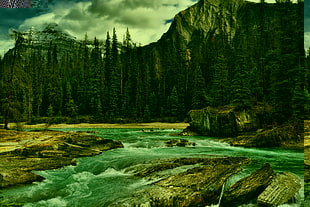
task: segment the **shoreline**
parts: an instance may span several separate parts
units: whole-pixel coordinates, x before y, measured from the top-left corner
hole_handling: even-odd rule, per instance
[[[179,123],[169,123],[157,122],[153,122],[151,123],[138,123],[118,124],[109,124],[105,123],[101,124],[91,124],[87,123],[73,124],[53,124],[47,127],[46,126],[48,125],[44,124],[28,125],[23,125],[22,129],[23,128],[26,129],[45,128],[49,129],[50,128],[121,128],[138,128],[145,129],[149,128],[154,129],[154,128],[165,129],[184,129],[189,126],[189,123],[183,123],[185,122]],[[8,126],[13,130],[15,126],[16,128],[16,124],[12,123]]]

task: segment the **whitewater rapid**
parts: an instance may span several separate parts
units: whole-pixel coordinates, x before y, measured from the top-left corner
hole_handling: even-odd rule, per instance
[[[181,132],[179,130],[169,129],[164,130],[160,129],[144,130],[138,129],[82,129],[86,131],[96,131],[96,135],[120,141],[124,144],[124,148],[111,150],[94,157],[79,158],[77,166],[68,166],[57,170],[41,171],[35,173],[45,177],[44,181],[25,186],[17,187],[5,190],[3,194],[6,199],[13,202],[22,203],[27,207],[88,207],[105,206],[118,200],[132,195],[136,191],[145,187],[161,178],[155,178],[152,180],[134,177],[133,169],[137,168],[143,163],[160,159],[184,157],[224,157],[228,156],[249,157],[252,161],[251,165],[244,166],[244,170],[240,173],[232,177],[226,184],[227,187],[241,178],[251,174],[254,170],[259,169],[264,163],[269,163],[276,172],[283,172],[287,171],[296,174],[303,180],[304,173],[303,166],[304,155],[302,150],[293,150],[277,148],[260,149],[236,147],[232,147],[225,143],[218,142],[215,138],[209,137],[180,137],[197,144],[195,146],[185,147],[166,147],[165,142],[172,139],[180,139],[169,134]],[[165,172],[172,175],[194,167],[195,166],[185,166]],[[60,129],[66,131],[81,131],[81,129]],[[303,188],[300,192],[301,197],[303,197]],[[253,206],[253,204],[248,204],[247,207]],[[298,206],[288,205],[292,207]]]

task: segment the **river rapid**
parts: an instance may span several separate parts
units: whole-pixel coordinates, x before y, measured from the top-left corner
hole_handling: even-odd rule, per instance
[[[69,129],[58,129],[64,131],[96,131],[96,135],[106,138],[120,141],[124,144],[124,148],[105,151],[100,155],[93,157],[79,158],[77,166],[69,166],[57,170],[43,171],[35,172],[46,178],[43,182],[36,183],[29,185],[7,189],[3,191],[4,198],[11,202],[23,203],[27,207],[89,207],[106,206],[120,199],[134,195],[135,191],[145,188],[157,179],[152,180],[135,177],[130,169],[143,163],[160,159],[186,157],[224,157],[228,156],[235,157],[247,157],[251,159],[252,163],[243,167],[244,170],[230,180],[231,184],[237,180],[250,174],[255,170],[260,168],[264,163],[269,163],[276,172],[292,172],[304,180],[304,155],[303,150],[295,150],[278,148],[258,149],[252,148],[232,147],[225,143],[218,142],[215,138],[209,137],[180,137],[197,144],[195,146],[185,147],[166,147],[165,142],[172,139],[180,139],[169,134],[181,132],[180,130],[168,129],[74,129]],[[301,201],[303,198],[303,187],[300,192]],[[178,173],[178,170],[170,170],[171,174]],[[284,205],[287,206],[303,206],[301,205]],[[254,206],[252,203],[245,206]],[[228,187],[229,183],[225,185]]]

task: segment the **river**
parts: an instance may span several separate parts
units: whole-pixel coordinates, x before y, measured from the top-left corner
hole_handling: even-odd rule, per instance
[[[249,157],[252,161],[251,165],[246,165],[241,173],[234,177],[234,182],[241,178],[250,174],[255,170],[260,168],[264,163],[269,163],[277,173],[287,171],[296,174],[303,180],[304,178],[304,157],[303,150],[295,150],[278,148],[258,149],[252,148],[232,147],[225,143],[221,143],[210,137],[181,137],[197,144],[195,146],[187,147],[166,147],[165,142],[169,140],[178,138],[169,135],[180,132],[180,130],[170,129],[76,129],[69,129],[58,129],[64,131],[79,131],[83,130],[88,131],[92,130],[96,131],[96,135],[111,139],[118,140],[124,144],[124,148],[107,151],[98,156],[93,157],[79,158],[77,166],[69,166],[58,170],[40,171],[36,173],[46,178],[43,182],[36,183],[29,185],[7,189],[3,193],[5,199],[18,203],[22,203],[27,207],[88,207],[105,206],[121,198],[127,197],[137,190],[143,188],[154,181],[135,177],[129,169],[142,163],[149,161],[166,158],[191,157],[228,156]],[[300,194],[303,200],[303,189],[301,189]],[[246,206],[254,206],[250,204]]]

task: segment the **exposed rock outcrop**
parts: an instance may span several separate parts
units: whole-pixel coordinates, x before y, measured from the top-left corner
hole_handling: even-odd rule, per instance
[[[241,166],[245,164],[249,163],[249,159],[240,157],[229,157],[225,158],[182,158],[163,160],[156,160],[156,162],[151,163],[147,163],[139,169],[137,169],[136,176],[141,176],[147,179],[156,180],[149,187],[134,193],[133,197],[119,201],[109,205],[118,207],[127,206],[162,206],[170,206],[187,207],[191,206],[200,207],[213,204],[217,204],[222,190],[223,185],[229,177],[241,171]],[[178,169],[182,171],[174,175],[169,175],[169,169]]]
[[[97,155],[106,150],[123,147],[122,143],[108,139],[104,139],[98,136],[90,135],[83,133],[68,133],[56,131],[49,131],[27,132],[1,130],[0,137],[0,188],[22,184],[33,183],[31,182],[43,180],[43,178],[31,172],[37,170],[47,170],[60,168],[69,165],[75,165],[76,161],[74,158]]]
[[[209,107],[199,110],[193,110],[189,112],[190,120],[190,129],[198,132],[202,135],[221,137],[229,137],[238,135],[240,133],[250,131],[255,131],[261,128],[265,121],[263,117],[269,113],[266,107],[260,106],[255,107],[250,110],[237,110],[232,106],[228,106],[224,107],[216,108]]]
[[[198,3],[176,15],[172,24],[168,32],[163,37],[168,36],[173,38],[180,37],[182,38],[182,42],[186,44],[190,42],[195,32],[200,31],[206,37],[220,33],[224,33],[232,38],[233,38],[235,34],[238,27],[237,19],[236,15],[239,9],[245,4],[245,0],[236,0],[232,1],[222,0],[202,0],[198,2]]]
[[[231,185],[228,189],[224,191],[228,178],[240,171],[242,165],[249,163],[249,159],[240,157],[227,157],[225,158],[182,158],[157,160],[142,164],[130,170],[134,172],[136,176],[142,177],[150,183],[147,187],[140,188],[128,198],[123,198],[108,205],[108,206],[119,207],[188,207],[192,206],[199,207],[218,205],[222,207],[229,207],[238,206],[251,203],[257,203],[257,199],[264,200],[264,203],[260,201],[260,204],[266,204],[267,200],[274,204],[280,203],[280,199],[282,204],[286,203],[291,200],[301,187],[299,178],[289,173],[277,175],[268,163],[248,176]],[[172,170],[177,173],[170,174]]]
[[[30,30],[21,32],[12,29],[11,32],[13,34],[20,37],[22,43],[19,48],[20,52],[27,58],[29,54],[29,49],[33,49],[40,48],[46,54],[50,46],[51,48],[51,43],[57,45],[57,52],[61,55],[70,52],[74,49],[78,49],[81,44],[77,39],[61,29],[60,26],[55,23],[50,23],[42,31],[38,31],[33,26]],[[12,53],[12,50],[8,51]]]
[[[190,118],[190,125],[191,129],[193,129],[203,135],[207,135],[211,136],[222,137],[234,136],[238,133],[237,129],[237,125],[236,118],[233,112],[233,108],[226,108],[222,110],[220,110],[213,108],[209,107],[201,110],[193,110],[189,112]]]
[[[229,187],[229,189],[224,192],[223,198],[221,204],[223,206],[236,206],[249,202],[249,201],[257,199],[258,196],[263,192],[276,176],[276,174],[273,170],[269,164],[265,164],[263,167],[258,170],[254,172],[249,176],[242,179],[237,182]]]
[[[295,195],[299,193],[298,192],[301,187],[301,180],[296,176],[290,173],[286,172],[282,174],[277,176],[273,181],[258,198],[257,203],[262,206],[269,207],[277,206],[285,204],[290,203],[290,202],[295,203]]]
[[[238,136],[224,140],[223,141],[227,142],[232,146],[255,147],[284,147],[303,148],[303,137],[296,127],[292,125],[283,125],[285,126],[280,126],[269,129],[261,129],[254,132],[250,133],[241,134]]]
[[[59,157],[49,158],[29,158],[17,156],[12,156],[10,157],[0,157],[0,189],[3,188],[20,184],[29,184],[36,181],[42,181],[44,178],[36,174],[32,173],[32,171],[39,170],[48,170],[60,168],[64,166],[71,165],[76,165],[76,160],[72,158],[63,158]]]
[[[254,147],[284,147],[303,148],[303,136],[299,127],[298,124],[273,126],[269,123],[271,119],[271,108],[263,105],[257,105],[251,109],[245,110],[239,110],[232,106],[228,106],[215,108],[209,107],[199,110],[193,110],[189,112],[190,120],[190,126],[179,135],[195,135],[196,132],[201,135],[219,137],[226,137],[226,139],[222,139],[221,141],[229,143],[233,146]]]
[[[167,141],[165,143],[167,147],[183,147],[190,146],[194,146],[197,145],[193,142],[189,142],[188,140],[184,139],[175,139]]]

